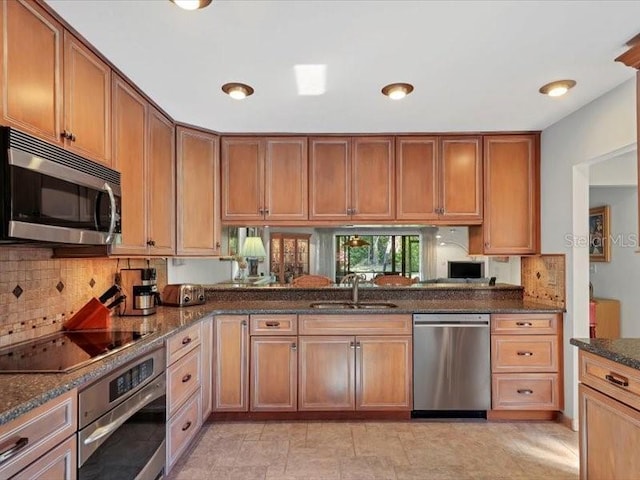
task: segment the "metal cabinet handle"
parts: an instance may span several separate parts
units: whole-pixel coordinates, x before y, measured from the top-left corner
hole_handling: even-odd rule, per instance
[[[264,210],[264,214],[267,215],[269,215],[270,210],[268,209],[270,208],[265,208]]]
[[[187,374],[182,377],[182,383],[185,383],[191,380],[192,376],[191,374]]]
[[[260,215],[263,215],[265,211],[264,210],[263,208],[259,208],[258,211]]]
[[[531,327],[534,325],[530,322],[516,322],[516,326],[521,327]]]
[[[191,337],[187,336],[188,337],[183,338],[182,343],[182,345],[186,345],[192,342],[192,341]]]
[[[22,437],[15,441],[11,447],[1,452],[0,453],[0,464],[4,463],[13,457],[22,449],[27,446],[29,441],[27,437]]]
[[[297,351],[297,345],[294,341],[291,345],[291,349],[294,351]]]
[[[355,342],[351,341],[349,344],[350,348],[355,349],[356,347]]]
[[[264,324],[268,327],[278,327],[280,326],[280,322],[278,321],[268,321]]]
[[[183,424],[182,431],[186,431],[187,430],[191,427],[192,423],[191,421],[187,421],[184,425]]]
[[[517,392],[519,394],[527,395],[531,395],[533,394],[533,390],[529,389],[518,389]]]
[[[361,344],[358,340],[355,345],[356,350],[357,349],[360,349],[361,348]]]
[[[525,351],[518,351],[517,354],[519,356],[525,356],[530,357],[528,356],[533,356],[533,352]]]
[[[150,239],[150,240],[147,241],[147,245],[150,246],[155,246],[156,244],[156,242],[155,241]]]
[[[247,322],[246,320],[242,320],[241,322],[241,326],[245,327],[247,326]]]
[[[216,242],[215,246],[217,250],[218,249],[222,246],[221,245],[220,242]]]
[[[627,378],[617,374],[612,373],[605,375],[605,379],[611,383],[623,387],[627,387],[629,386],[629,382]]]

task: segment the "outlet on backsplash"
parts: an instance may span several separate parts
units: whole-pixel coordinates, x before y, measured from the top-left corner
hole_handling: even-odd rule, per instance
[[[93,297],[97,297],[114,283],[115,275],[119,268],[128,268],[147,267],[147,259],[111,259],[107,258],[77,259],[52,259],[52,250],[45,248],[19,247],[1,247],[0,252],[0,346],[26,340],[61,330],[64,321]],[[166,259],[154,259],[149,261],[149,266],[156,268],[158,276],[157,280],[160,290],[167,283]]]

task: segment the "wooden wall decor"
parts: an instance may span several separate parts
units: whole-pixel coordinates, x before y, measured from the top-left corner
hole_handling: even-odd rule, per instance
[[[524,288],[524,299],[556,307],[565,308],[566,304],[566,279],[565,254],[546,254],[544,255],[526,257],[522,257],[521,262],[521,283]]]

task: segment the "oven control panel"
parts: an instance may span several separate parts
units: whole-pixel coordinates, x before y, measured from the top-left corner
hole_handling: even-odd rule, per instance
[[[153,365],[153,358],[149,358],[143,362],[135,365],[109,382],[109,402],[113,402],[135,388],[153,375],[154,370]]]

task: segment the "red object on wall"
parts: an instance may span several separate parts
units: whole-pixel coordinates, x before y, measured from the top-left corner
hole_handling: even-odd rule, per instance
[[[589,326],[590,338],[596,338],[596,328],[597,324],[596,313],[596,308],[597,302],[591,300],[589,306]]]

